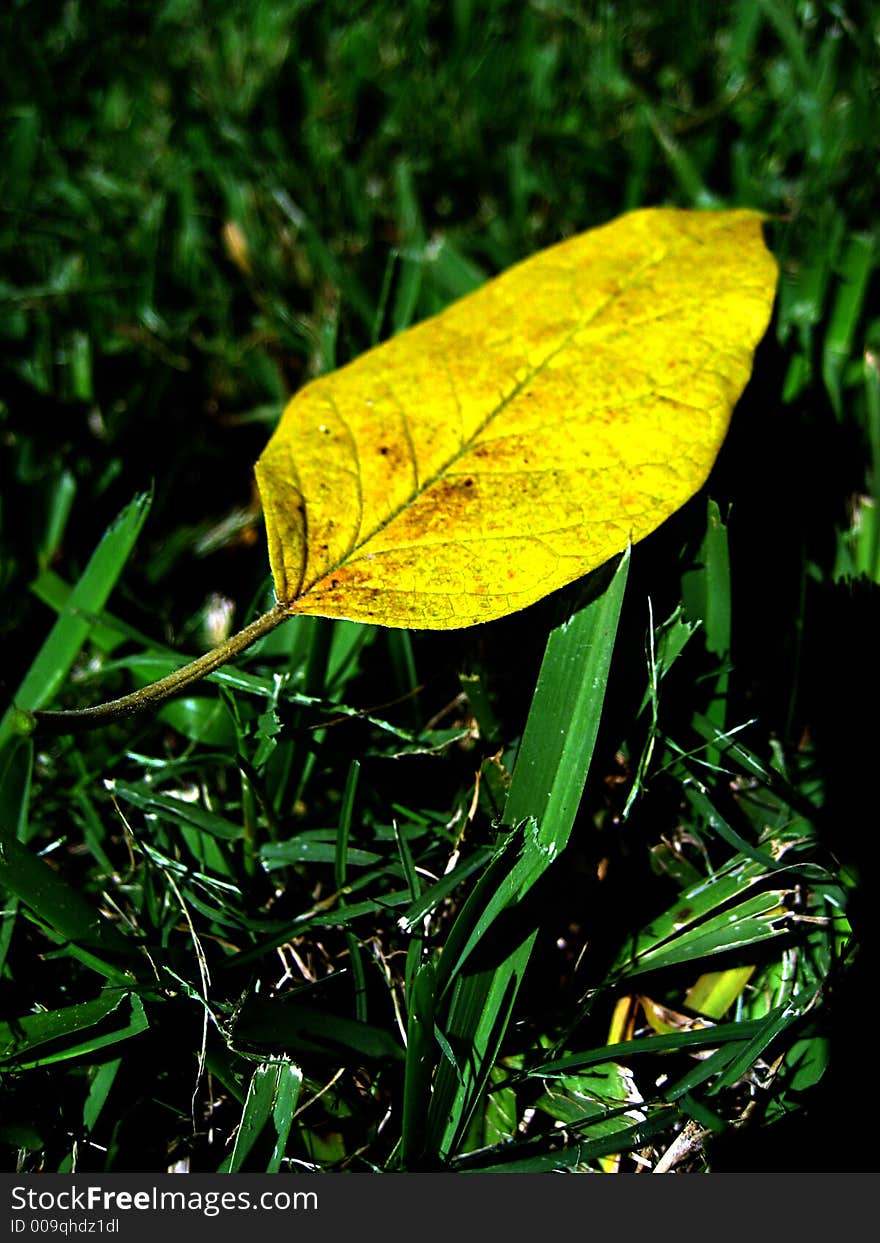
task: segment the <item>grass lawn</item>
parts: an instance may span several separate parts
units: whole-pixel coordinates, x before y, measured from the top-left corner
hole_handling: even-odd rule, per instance
[[[880,362],[876,6],[787,0],[637,3],[219,0],[7,4],[0,16],[4,146],[0,169],[0,566],[3,715],[0,730],[0,1135],[6,1171],[686,1171],[872,1169],[869,1102],[852,1068],[871,1066],[864,1016],[876,983],[878,910],[874,707],[880,696]],[[761,208],[781,276],[774,316],[711,478],[695,498],[626,556],[518,614],[471,629],[434,634],[298,616],[160,712],[77,734],[31,731],[28,710],[84,707],[146,685],[264,612],[274,600],[253,467],[291,394],[541,248],[642,205]]]

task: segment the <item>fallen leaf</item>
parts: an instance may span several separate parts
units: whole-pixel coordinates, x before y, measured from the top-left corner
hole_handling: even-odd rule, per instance
[[[654,530],[700,488],[712,467],[772,310],[778,269],[762,240],[761,214],[750,210],[710,212],[646,208],[540,252],[444,310],[297,392],[257,465],[276,594],[289,611],[415,628],[450,629],[487,621],[520,609],[588,572]]]

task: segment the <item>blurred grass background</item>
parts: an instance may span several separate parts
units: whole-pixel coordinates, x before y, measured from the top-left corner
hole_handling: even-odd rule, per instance
[[[870,3],[752,0],[706,5],[680,3],[302,2],[11,3],[0,14],[4,99],[0,199],[0,445],[0,575],[4,689],[10,700],[103,533],[136,493],[153,490],[152,509],[111,601],[114,615],[167,648],[196,651],[267,598],[269,572],[251,468],[291,392],[539,248],[642,204],[761,207],[782,272],[777,312],[709,489],[728,525],[733,589],[725,720],[750,723],[750,747],[781,769],[808,759],[820,839],[839,874],[857,882],[849,912],[863,945],[828,1019],[840,1052],[806,1104],[809,1117],[856,1126],[833,1112],[847,1055],[862,1055],[857,1001],[874,968],[877,857],[873,779],[880,623],[880,319],[877,312],[878,12]],[[307,830],[338,824],[352,755],[365,761],[376,741],[359,724],[317,733],[315,720],[277,712],[268,690],[260,727],[225,701],[201,696],[155,722],[76,741],[36,742],[27,834],[74,886],[97,896],[121,867],[121,834],[103,778],[129,781],[142,807],[151,774],[175,780],[211,813],[272,837],[272,817],[303,816]],[[471,634],[346,640],[306,628],[277,650],[301,693],[365,708],[424,687],[391,717],[404,730],[461,725],[461,713],[442,717],[468,671],[490,690],[494,720],[482,719],[482,738],[504,747],[522,732],[554,603]],[[159,1089],[129,1070],[75,1057],[9,1079],[7,1142],[25,1164],[63,1167],[75,1133],[88,1166],[83,1100],[113,1086],[112,1168],[165,1168],[183,1149],[213,1169],[205,1140],[186,1139],[200,1019],[180,1020],[191,1059],[170,1050],[161,1024],[146,1035]],[[705,494],[636,552],[620,641],[632,658],[613,666],[594,797],[612,824],[639,758],[631,729],[644,681],[645,593],[659,619],[671,614],[704,534]],[[446,739],[443,758],[368,763],[369,806],[391,835],[392,804],[441,831],[471,796],[475,756]],[[46,958],[39,929],[7,916],[0,992],[7,1018],[93,997],[69,959]],[[640,856],[678,821],[682,786],[656,782],[652,803],[594,851],[619,858],[621,880],[607,900],[607,937],[646,920]],[[376,1085],[357,1087],[306,1141],[301,1155],[330,1169],[353,1158],[383,1099]],[[130,687],[130,670],[107,663],[125,637],[92,634],[58,703],[91,702]],[[717,1147],[715,1162],[849,1163],[856,1136],[832,1157],[792,1128],[785,1139]],[[322,740],[272,776],[274,812],[239,783],[248,763],[262,774],[276,746],[306,730]],[[705,703],[698,692],[668,705],[668,734],[685,736]],[[174,927],[139,879],[139,897],[166,949]],[[275,900],[255,882],[239,917],[254,918]],[[341,1141],[339,1117],[360,1103],[370,1121]],[[687,670],[697,688],[714,667],[707,649]],[[206,871],[242,883],[202,851]]]

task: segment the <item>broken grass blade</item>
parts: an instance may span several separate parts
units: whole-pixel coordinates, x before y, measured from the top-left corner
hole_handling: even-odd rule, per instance
[[[222,1164],[219,1172],[240,1173],[248,1156],[265,1131],[274,1132],[274,1144],[264,1172],[271,1174],[279,1172],[284,1157],[303,1076],[299,1067],[287,1061],[263,1063],[256,1067],[250,1082],[232,1153]]]

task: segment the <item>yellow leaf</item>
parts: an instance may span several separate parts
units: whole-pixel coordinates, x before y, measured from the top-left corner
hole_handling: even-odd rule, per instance
[[[726,1013],[742,993],[757,968],[753,965],[702,974],[688,990],[685,996],[685,1003],[692,1011],[711,1019],[720,1020]]]
[[[762,241],[760,213],[749,210],[713,212],[643,209],[538,253],[439,314],[384,343],[343,368],[304,387],[289,404],[257,467],[277,597],[290,611],[416,628],[448,629],[487,621],[518,610],[586,573],[652,531],[694,494],[706,479],[727,430],[730,413],[750,374],[753,350],[766,329],[774,297],[777,266]]]

